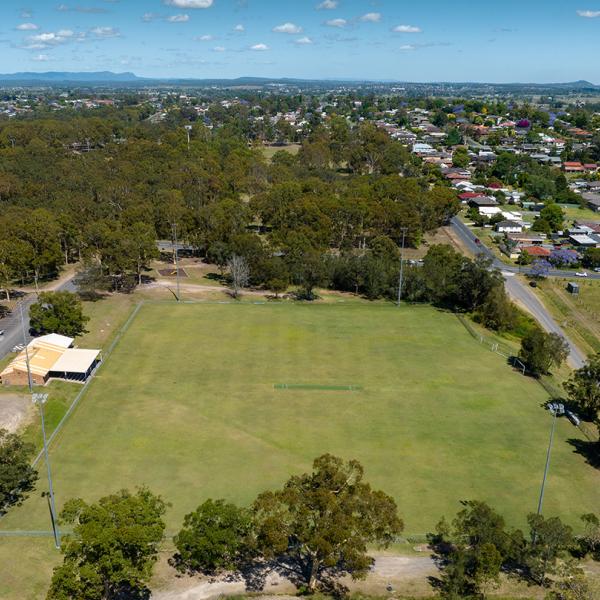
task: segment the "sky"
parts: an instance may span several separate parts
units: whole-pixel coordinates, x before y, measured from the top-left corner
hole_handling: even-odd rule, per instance
[[[0,72],[43,71],[129,71],[148,77],[232,78],[242,76],[415,81],[562,82],[585,79],[600,85],[600,0],[504,0],[495,3],[464,0],[191,0],[4,0],[0,1]]]

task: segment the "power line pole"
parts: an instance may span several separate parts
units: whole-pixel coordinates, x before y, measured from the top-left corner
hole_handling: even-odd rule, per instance
[[[176,271],[176,278],[177,294],[176,292],[177,302],[181,301],[180,300],[180,281],[178,261],[178,249],[177,230],[177,226],[175,222],[172,225],[173,230],[174,248],[174,252]]]
[[[48,398],[48,394],[44,393],[32,393],[32,400],[34,404],[38,405],[40,411],[43,439],[43,445],[45,460],[47,468],[47,474],[49,487],[50,509],[55,546],[58,549],[60,549],[60,536],[57,524],[56,512],[53,485],[47,445],[47,441],[45,429],[44,413],[43,406],[46,402]]]
[[[403,278],[404,252],[405,246],[405,239],[407,228],[402,228],[402,242],[400,260],[400,267],[399,280],[398,291],[397,306],[399,307],[401,303],[402,294]]]

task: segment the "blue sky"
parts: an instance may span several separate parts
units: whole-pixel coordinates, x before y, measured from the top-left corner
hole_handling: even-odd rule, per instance
[[[172,77],[221,77],[256,76],[316,78],[383,79],[415,81],[441,81],[543,82],[585,79],[600,84],[600,0],[507,0],[475,3],[471,0],[430,0],[426,1],[386,0],[69,0],[5,0],[0,3],[0,72],[61,70],[76,71],[104,70],[131,71],[143,76]]]

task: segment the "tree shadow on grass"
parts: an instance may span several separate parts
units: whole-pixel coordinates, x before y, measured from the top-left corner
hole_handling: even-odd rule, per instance
[[[574,448],[574,452],[584,457],[587,463],[591,466],[597,469],[600,469],[600,442],[596,441],[590,441],[572,438],[566,441]]]

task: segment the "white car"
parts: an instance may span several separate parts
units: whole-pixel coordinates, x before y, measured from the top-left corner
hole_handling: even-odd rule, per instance
[[[584,271],[585,272],[576,272],[575,275],[579,277],[588,277],[588,273]]]

